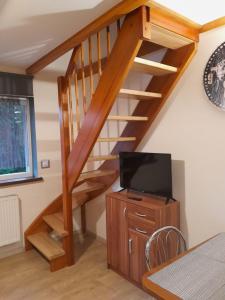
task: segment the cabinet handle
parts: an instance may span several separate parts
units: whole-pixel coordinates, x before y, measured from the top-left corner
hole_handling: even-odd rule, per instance
[[[132,252],[132,239],[129,239],[128,242],[128,246],[129,254],[133,253]]]
[[[136,231],[143,234],[147,234],[147,231],[142,230],[138,228],[135,228]]]
[[[135,214],[140,217],[147,217],[147,215],[138,213],[137,211]]]

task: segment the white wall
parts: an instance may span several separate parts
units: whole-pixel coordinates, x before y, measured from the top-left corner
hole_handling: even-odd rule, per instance
[[[174,196],[182,202],[182,228],[188,237],[191,246],[225,229],[225,187],[224,183],[225,173],[225,162],[223,156],[225,152],[225,142],[223,136],[223,128],[225,128],[225,112],[219,110],[208,101],[203,89],[202,80],[204,68],[211,54],[217,46],[224,41],[225,27],[201,35],[198,53],[176,88],[154,125],[150,130],[139,148],[140,151],[159,152],[171,152],[173,160],[173,182]],[[18,194],[22,204],[22,213],[23,231],[33,220],[61,191],[61,172],[57,90],[56,81],[52,80],[56,74],[52,71],[40,73],[34,80],[34,88],[36,119],[38,158],[38,166],[41,159],[51,159],[51,168],[45,170],[39,169],[39,175],[44,177],[44,182],[0,188],[0,195]],[[106,237],[105,222],[105,204],[104,195],[88,204],[87,213],[88,229],[102,237]],[[20,71],[1,67],[1,71]],[[140,81],[140,88],[144,87]],[[118,184],[112,188],[118,188]],[[78,222],[79,218],[77,213]]]
[[[191,246],[217,233],[225,230],[225,157],[224,159],[225,147],[224,131],[225,127],[225,112],[220,110],[209,102],[203,88],[203,74],[205,66],[210,56],[217,47],[224,41],[225,31],[225,26],[212,31],[202,34],[200,38],[199,49],[193,61],[187,70],[151,129],[150,129],[138,150],[149,152],[168,152],[172,154],[173,164],[173,185],[174,197],[181,201],[181,222],[182,228]],[[104,207],[105,203],[103,197],[99,197],[88,205],[88,228],[91,230],[95,229],[98,235],[105,237],[105,212]]]
[[[0,195],[17,194],[21,201],[22,217],[22,230],[24,231],[41,211],[57,196],[61,193],[61,173],[60,150],[59,134],[58,115],[57,92],[57,87],[55,82],[43,80],[41,80],[41,73],[34,81],[34,97],[36,117],[36,129],[38,160],[38,175],[43,177],[44,181],[35,183],[31,183],[16,185],[15,186],[1,187],[0,191]],[[40,169],[40,161],[43,159],[50,159],[51,165],[50,169]],[[1,67],[1,71],[5,71],[23,73],[23,70]]]

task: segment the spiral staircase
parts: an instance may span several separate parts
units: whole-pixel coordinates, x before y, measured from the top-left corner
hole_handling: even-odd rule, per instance
[[[73,210],[81,207],[82,233],[86,232],[86,220],[85,209],[86,203],[106,191],[114,182],[117,178],[119,169],[118,156],[121,151],[134,151],[137,147],[154,121],[197,51],[198,34],[190,24],[176,17],[170,12],[161,11],[157,6],[149,5],[138,7],[126,14],[115,16],[111,19],[112,23],[103,22],[102,26],[89,31],[74,48],[71,57],[65,76],[58,78],[59,112],[61,140],[62,166],[62,180],[63,192],[50,205],[41,212],[25,232],[26,250],[35,248],[49,261],[51,272],[74,264],[74,253],[73,218]],[[125,79],[133,72],[137,77],[144,73],[149,78],[146,90],[131,89],[124,86]],[[134,103],[132,111],[128,115],[111,113],[116,101]],[[103,127],[113,123],[122,124],[116,134],[103,136]],[[152,52],[163,51],[163,57],[160,62],[149,59]],[[109,145],[107,154],[100,151],[96,156],[95,149],[107,144]],[[57,240],[53,239],[51,232],[57,233]],[[27,73],[32,73],[30,68]]]

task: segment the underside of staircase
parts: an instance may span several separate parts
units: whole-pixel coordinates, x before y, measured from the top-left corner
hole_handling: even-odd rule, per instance
[[[198,37],[198,32],[186,21],[150,5],[141,6],[121,15],[115,16],[106,22],[100,27],[92,28],[78,43],[68,47],[67,51],[73,48],[71,58],[65,76],[58,78],[59,112],[61,140],[62,168],[62,192],[33,222],[25,232],[26,250],[35,248],[49,261],[51,272],[74,264],[73,220],[73,211],[80,206],[81,210],[82,232],[86,231],[85,204],[106,191],[118,177],[119,171],[119,165],[118,156],[121,151],[135,151],[135,150],[154,121],[196,52]],[[143,74],[150,77],[146,90],[131,89],[123,86],[126,79],[132,71],[137,78]],[[110,112],[116,101],[136,102],[131,113],[127,114],[117,114]],[[113,122],[122,123],[122,130],[115,136],[109,135],[105,136],[101,133],[104,126],[108,126]],[[161,62],[148,59],[149,55],[157,51],[165,51]],[[109,145],[107,154],[95,153],[94,148]],[[28,73],[33,73],[34,67],[28,68]]]

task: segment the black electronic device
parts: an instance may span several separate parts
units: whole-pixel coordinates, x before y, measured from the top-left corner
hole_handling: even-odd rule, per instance
[[[173,199],[172,192],[172,187],[171,154],[161,153],[153,153],[131,152],[121,152],[119,156],[120,156],[120,184],[123,189],[151,194],[164,197],[168,200]]]

